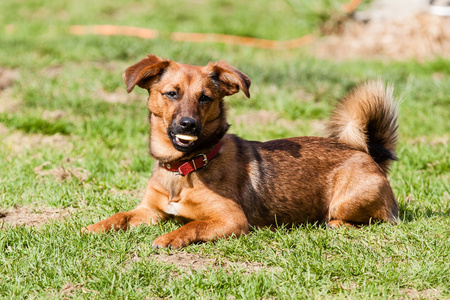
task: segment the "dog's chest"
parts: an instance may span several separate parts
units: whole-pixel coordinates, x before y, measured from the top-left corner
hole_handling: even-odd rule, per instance
[[[180,200],[176,200],[176,198],[180,195],[181,191],[185,185],[184,178],[181,177],[178,173],[169,171],[163,170],[160,169],[156,176],[157,176],[159,182],[162,186],[167,192],[169,200],[170,201],[174,201],[176,202]]]
[[[168,198],[166,205],[161,209],[166,213],[170,215],[177,216],[181,214],[183,204],[182,203],[182,191],[185,187],[186,183],[183,177],[182,177],[176,173],[163,170],[160,174],[159,180],[161,184],[167,192]]]
[[[166,213],[170,215],[177,216],[181,215],[180,214],[181,208],[181,203],[172,201],[169,201],[169,202],[166,207],[164,211]]]

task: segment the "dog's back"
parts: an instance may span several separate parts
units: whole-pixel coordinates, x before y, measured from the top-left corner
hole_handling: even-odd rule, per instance
[[[283,224],[299,224],[309,222],[313,223],[325,221],[331,192],[330,187],[326,182],[330,182],[330,178],[338,166],[355,154],[360,153],[366,156],[369,161],[370,157],[346,145],[327,138],[315,137],[297,137],[264,142],[248,141],[232,135],[227,135],[226,138],[232,138],[234,146],[227,154],[229,148],[225,148],[220,159],[227,161],[239,161],[239,164],[232,164],[227,166],[226,174],[230,174],[225,180],[220,182],[221,186],[225,181],[234,181],[224,184],[229,187],[224,193],[228,197],[236,199],[244,211],[251,225],[256,226],[272,226]],[[205,177],[211,175],[206,172]]]
[[[396,159],[395,154],[397,139],[397,114],[391,88],[386,88],[381,81],[367,83],[359,87],[339,102],[328,125],[329,138],[309,137],[300,137],[270,141],[265,143],[248,141],[233,136],[235,147],[234,152],[241,165],[234,167],[230,166],[229,174],[239,175],[236,183],[228,185],[236,188],[234,199],[241,199],[240,203],[250,223],[255,226],[282,224],[290,224],[321,221],[344,220],[350,223],[368,223],[371,219],[395,222],[398,214],[397,205],[386,176],[390,162]],[[362,210],[351,215],[343,214],[340,208],[345,206],[348,213]]]

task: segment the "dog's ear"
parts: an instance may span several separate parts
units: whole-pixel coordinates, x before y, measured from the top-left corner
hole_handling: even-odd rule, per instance
[[[142,88],[149,90],[151,86],[159,77],[162,73],[169,65],[170,61],[168,60],[164,60],[154,55],[148,55],[148,57],[142,60],[126,69],[122,76],[127,86],[127,92],[130,93],[136,85]]]
[[[205,67],[210,74],[211,79],[219,85],[225,96],[232,95],[236,93],[241,89],[248,98],[250,98],[249,88],[251,84],[251,81],[248,76],[237,69],[229,65],[224,61],[218,61],[220,62],[210,63]]]

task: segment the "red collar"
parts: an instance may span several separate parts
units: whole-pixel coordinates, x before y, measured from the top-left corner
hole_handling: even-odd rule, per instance
[[[179,172],[180,175],[184,176],[203,167],[212,159],[217,156],[222,146],[222,142],[220,140],[219,143],[211,149],[208,153],[204,154],[200,154],[196,156],[190,160],[170,163],[162,163],[162,167],[169,171],[175,172]]]

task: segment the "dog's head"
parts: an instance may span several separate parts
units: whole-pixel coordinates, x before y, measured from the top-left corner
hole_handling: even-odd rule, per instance
[[[211,63],[205,66],[195,66],[180,64],[170,60],[164,60],[154,55],[150,55],[126,70],[122,76],[130,93],[136,85],[149,91],[148,107],[150,112],[151,129],[150,152],[153,156],[162,161],[176,160],[215,145],[221,139],[228,129],[223,102],[223,98],[236,93],[241,89],[249,98],[250,79],[243,73],[223,61]]]

